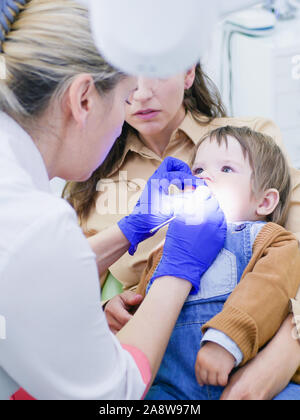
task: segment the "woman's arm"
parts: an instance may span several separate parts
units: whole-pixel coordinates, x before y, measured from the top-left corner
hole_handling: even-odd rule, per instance
[[[291,231],[297,238],[300,242],[300,171],[296,169],[291,167],[290,169],[292,184],[292,192],[290,201],[290,205],[287,217],[287,221],[285,226],[287,230]]]
[[[96,259],[99,273],[100,275],[103,273],[115,262],[126,252],[128,251],[130,244],[129,242],[120,229],[117,224],[87,239],[93,251],[96,255]]]
[[[151,366],[152,380],[154,379],[159,367],[167,346],[170,336],[182,307],[191,289],[191,283],[177,278],[165,276],[158,279],[154,282],[150,290],[142,304],[133,317],[117,335],[121,343],[138,348],[146,355]]]
[[[300,364],[300,344],[299,340],[295,339],[294,329],[294,325],[291,314],[283,324],[277,334],[265,348],[251,361],[235,373],[231,378],[221,397],[222,400],[269,400],[273,398],[287,386]]]
[[[153,380],[157,372],[169,340],[172,331],[182,307],[191,289],[191,283],[172,277],[160,277],[153,285],[149,293],[141,306],[130,320],[125,326],[116,336],[122,344],[136,348],[143,352],[149,361]],[[97,263],[101,273],[104,271],[127,251],[129,247],[129,243],[118,227],[117,225],[87,239],[97,257]],[[160,343],[159,347],[156,343]]]
[[[294,317],[295,330],[294,330],[296,338],[298,334],[299,339],[300,337],[300,287],[299,289],[296,298],[291,300],[292,310]]]

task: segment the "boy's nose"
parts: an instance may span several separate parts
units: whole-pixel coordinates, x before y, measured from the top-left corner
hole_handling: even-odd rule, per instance
[[[213,180],[213,178],[210,173],[206,170],[204,170],[199,176],[199,178],[205,180],[203,181],[208,181],[212,182]]]

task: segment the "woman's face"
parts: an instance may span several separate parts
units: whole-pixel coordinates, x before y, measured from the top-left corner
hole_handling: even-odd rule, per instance
[[[138,84],[137,88],[129,98],[130,105],[126,105],[126,122],[137,130],[143,136],[154,136],[161,133],[165,130],[175,130],[184,118],[185,112],[183,105],[184,93],[185,89],[189,88],[193,82],[187,81],[187,74],[181,74],[167,79],[150,79],[142,77],[138,77]]]
[[[78,181],[83,181],[88,179],[92,174],[104,161],[117,138],[120,136],[125,117],[125,104],[134,89],[136,89],[137,83],[136,78],[132,77],[127,77],[116,85],[113,91],[103,97],[95,90],[91,99],[91,105],[89,113],[83,132],[77,132],[79,147],[77,151],[76,161],[80,162],[77,166],[76,170],[77,174],[73,173],[71,179]]]

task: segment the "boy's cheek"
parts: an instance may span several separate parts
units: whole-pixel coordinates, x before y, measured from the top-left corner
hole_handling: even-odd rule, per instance
[[[241,197],[232,191],[224,190],[220,192],[217,191],[213,192],[213,193],[218,201],[221,209],[222,209],[225,215],[227,221],[230,222],[240,221],[241,219],[239,218],[243,215],[238,214],[242,212],[240,212],[240,203]]]

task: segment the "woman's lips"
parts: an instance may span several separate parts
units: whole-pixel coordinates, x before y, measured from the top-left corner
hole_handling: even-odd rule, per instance
[[[149,120],[154,118],[158,115],[160,111],[155,110],[151,109],[145,109],[147,110],[143,110],[139,111],[133,115],[136,117],[143,120]]]

